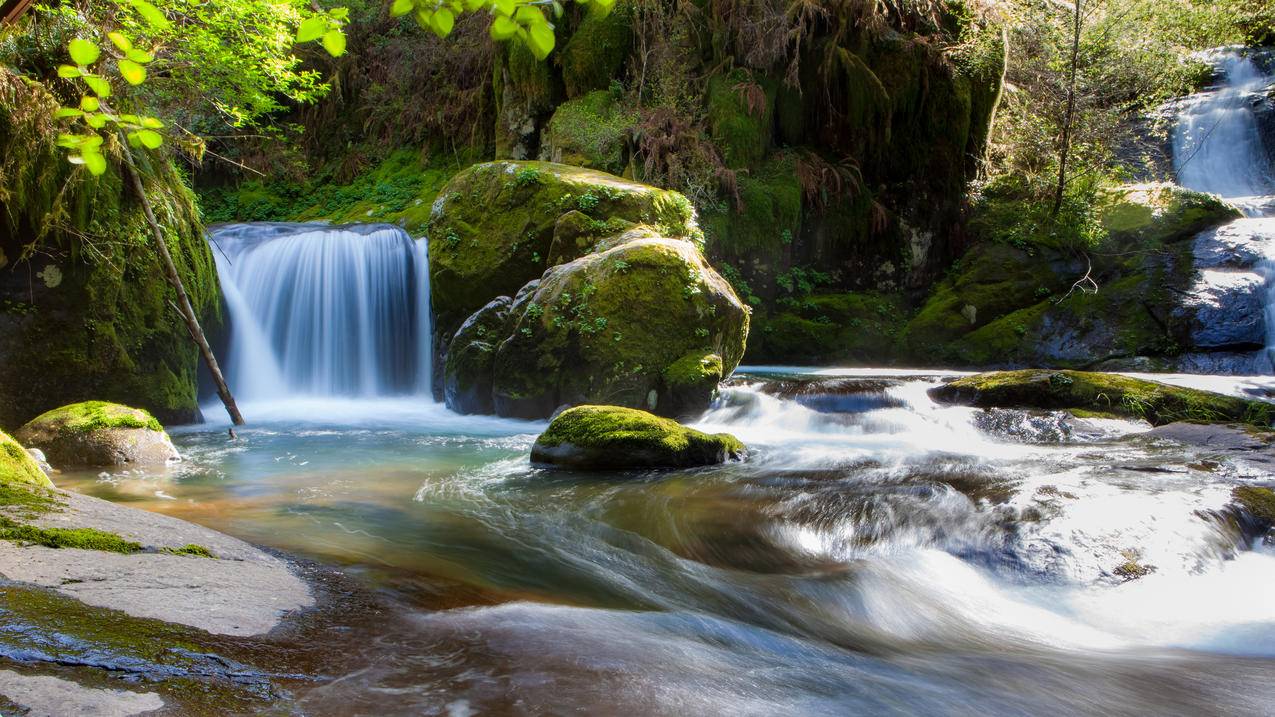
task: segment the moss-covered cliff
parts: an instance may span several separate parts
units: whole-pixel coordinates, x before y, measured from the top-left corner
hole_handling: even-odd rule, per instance
[[[197,352],[171,303],[173,294],[164,279],[139,204],[118,172],[118,147],[107,146],[110,168],[99,178],[66,161],[65,151],[55,146],[58,131],[50,117],[59,104],[47,92],[0,67],[0,397],[0,426],[15,427],[48,409],[87,399],[113,400],[143,407],[167,422],[180,423],[197,417]],[[212,325],[219,315],[219,286],[194,199],[180,173],[165,160],[140,156],[146,188],[196,310]]]

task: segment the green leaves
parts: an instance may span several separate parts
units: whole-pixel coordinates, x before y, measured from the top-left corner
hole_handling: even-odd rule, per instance
[[[93,175],[98,176],[105,172],[107,165],[106,159],[101,150],[103,138],[97,134],[81,135],[61,134],[56,144],[73,152],[68,158],[71,163],[86,166]]]
[[[108,32],[108,37],[116,47],[119,50],[126,53],[133,48],[132,41],[120,32]]]
[[[400,17],[413,11],[414,8],[414,4],[413,0],[394,0],[390,9],[390,13],[392,17]]]
[[[299,43],[311,42],[319,39],[325,35],[329,29],[329,18],[325,15],[317,15],[306,19],[301,24],[297,32],[296,41]]]
[[[71,57],[74,62],[81,67],[91,65],[97,61],[101,54],[100,48],[93,42],[80,38],[76,38],[71,40],[68,46],[68,50]]]
[[[139,85],[146,80],[146,71],[143,66],[131,60],[125,59],[118,60],[118,68],[121,75],[130,85]]]
[[[83,73],[79,68],[69,65],[60,65],[57,71],[60,78],[71,79],[81,77]]]
[[[97,75],[85,74],[81,78],[99,98],[105,98],[110,97],[112,93],[110,84],[103,78]]]
[[[127,0],[128,4],[134,8],[151,26],[157,29],[164,30],[168,29],[171,25],[171,23],[164,14],[153,5],[145,0]]]
[[[529,28],[527,42],[530,49],[538,60],[544,60],[553,50],[555,43],[555,37],[553,29],[546,21],[542,23],[534,24]]]
[[[96,97],[86,95],[81,98],[80,109],[86,112],[95,112],[99,110],[101,105],[100,99]]]
[[[345,53],[346,47],[346,38],[342,31],[338,29],[333,29],[326,32],[322,37],[322,45],[329,54],[334,57],[338,57]]]
[[[520,29],[518,25],[513,20],[508,17],[502,16],[497,16],[491,25],[490,32],[491,36],[494,40],[501,41],[507,40],[516,36]]]

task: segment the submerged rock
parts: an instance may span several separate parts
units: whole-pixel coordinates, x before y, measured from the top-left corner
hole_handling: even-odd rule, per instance
[[[1240,422],[1265,428],[1270,427],[1275,414],[1275,404],[1229,396],[1106,373],[1030,369],[1025,370],[985,373],[958,379],[930,390],[931,397],[940,402],[991,408],[1075,409],[1143,419],[1156,426],[1182,421],[1215,422]]]
[[[21,483],[52,488],[52,483],[36,461],[18,442],[0,430],[0,485],[12,483]]]
[[[43,451],[52,465],[59,467],[107,467],[125,465],[161,465],[171,460],[179,460],[180,456],[158,421],[146,411],[101,401],[89,401],[65,406],[42,414],[19,429],[16,436],[26,444]]]
[[[533,446],[531,457],[533,462],[586,470],[597,470],[658,467],[687,467],[717,464],[743,458],[747,450],[739,440],[728,434],[707,434],[640,410],[614,406],[589,405],[568,409],[555,418]]]

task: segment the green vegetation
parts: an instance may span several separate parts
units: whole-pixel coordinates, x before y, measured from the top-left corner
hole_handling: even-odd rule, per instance
[[[23,484],[35,486],[52,487],[52,483],[36,463],[12,437],[0,430],[0,487],[5,493],[0,495],[0,505],[9,505],[6,500],[21,495],[19,488],[13,488],[11,484]]]
[[[215,557],[208,548],[197,544],[188,544],[178,548],[161,548],[160,552],[168,554],[207,558],[213,559]]]
[[[27,519],[32,519],[49,512],[59,509],[64,503],[54,492],[38,484],[0,482],[0,510]]]
[[[0,539],[31,545],[38,545],[51,548],[70,548],[130,554],[142,551],[142,546],[136,542],[128,541],[115,534],[92,528],[44,528],[32,525],[19,523],[9,518],[0,516]]]
[[[1145,420],[1156,426],[1179,421],[1209,422],[1238,422],[1269,429],[1275,417],[1275,404],[1168,385],[1114,374],[1032,369],[1027,370],[985,373],[958,379],[931,390],[931,395],[944,402],[984,407],[1058,409],[1078,409],[1106,412]]]
[[[23,430],[33,429],[61,433],[85,433],[106,429],[120,428],[131,429],[145,429],[153,431],[164,431],[163,427],[154,417],[144,410],[102,401],[87,401],[64,406],[46,412],[24,425]]]
[[[728,434],[708,434],[681,426],[675,421],[638,410],[613,406],[586,405],[568,409],[555,418],[533,447],[532,461],[587,469],[703,465],[741,458],[747,452],[742,443]]]
[[[637,120],[637,112],[620,105],[613,93],[606,90],[598,90],[560,104],[546,126],[543,141],[547,144],[549,156],[555,161],[620,174],[626,169],[629,135]]]

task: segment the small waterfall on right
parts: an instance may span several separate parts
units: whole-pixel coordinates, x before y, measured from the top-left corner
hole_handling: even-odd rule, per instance
[[[1253,368],[1258,373],[1275,373],[1275,158],[1275,148],[1264,144],[1255,110],[1275,80],[1275,72],[1265,71],[1248,51],[1224,48],[1212,51],[1204,57],[1216,67],[1220,79],[1216,87],[1184,99],[1179,110],[1173,138],[1174,167],[1179,184],[1191,189],[1217,194],[1239,207],[1248,216],[1200,236],[1196,245],[1197,266],[1213,297],[1227,293],[1252,296],[1253,287],[1264,295],[1250,299],[1264,305],[1265,350],[1259,353]],[[1254,320],[1259,309],[1253,307]]]

